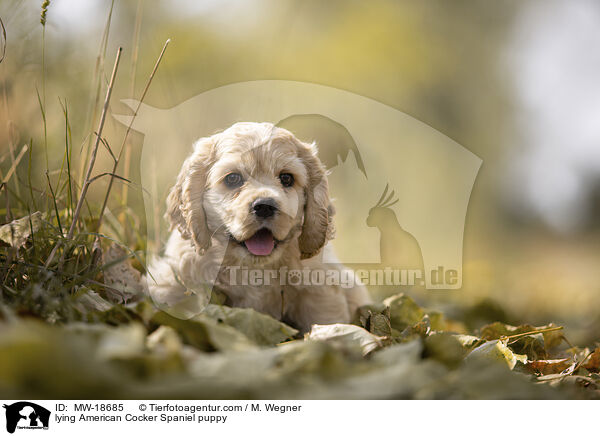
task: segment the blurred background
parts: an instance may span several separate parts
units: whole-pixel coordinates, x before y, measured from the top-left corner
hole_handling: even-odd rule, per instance
[[[0,167],[6,175],[13,155],[32,139],[31,174],[37,186],[45,186],[46,158],[51,181],[63,163],[66,134],[70,139],[75,166],[86,155],[98,121],[97,100],[102,101],[118,45],[124,47],[110,113],[132,113],[119,99],[139,98],[166,38],[172,41],[144,101],[153,107],[170,108],[204,91],[235,82],[263,79],[296,80],[331,86],[374,99],[418,119],[467,148],[483,160],[471,197],[465,226],[463,288],[455,291],[414,291],[416,300],[471,315],[474,322],[491,320],[565,324],[572,342],[598,340],[600,328],[600,72],[600,6],[595,0],[477,1],[276,1],[188,0],[165,1],[53,0],[49,6],[45,26],[40,25],[41,1],[0,0],[0,16],[7,31],[6,57],[0,65]],[[116,237],[145,247],[144,194],[140,188],[139,159],[144,136],[131,132],[119,174],[135,183],[126,191],[119,182],[112,191],[108,222]],[[126,128],[108,116],[104,134],[113,148],[119,150]],[[109,179],[96,182],[90,194],[90,208],[99,208]],[[28,165],[22,162],[15,172],[23,191],[27,191]],[[111,171],[111,157],[103,151],[96,172]],[[47,126],[45,133],[40,102],[44,103]],[[70,122],[65,127],[65,108]]]

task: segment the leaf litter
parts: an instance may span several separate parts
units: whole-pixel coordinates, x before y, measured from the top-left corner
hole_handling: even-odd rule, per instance
[[[565,338],[564,328],[552,324],[540,326],[494,322],[472,332],[458,319],[447,319],[443,313],[419,306],[409,295],[400,293],[381,302],[359,308],[351,324],[316,325],[304,336],[287,324],[253,310],[210,303],[202,313],[185,320],[176,318],[154,306],[143,293],[138,270],[132,266],[130,252],[112,243],[105,251],[98,246],[88,255],[102,258],[93,280],[82,281],[46,273],[34,277],[32,270],[9,276],[18,285],[31,273],[31,281],[22,292],[4,286],[0,303],[0,395],[6,398],[212,398],[403,399],[508,399],[599,398],[600,388],[600,348],[574,348]],[[41,214],[33,214],[0,227],[0,238],[9,250],[33,250],[32,237],[48,228]],[[58,286],[63,282],[71,287],[47,297],[48,285]],[[37,304],[26,303],[34,296]]]

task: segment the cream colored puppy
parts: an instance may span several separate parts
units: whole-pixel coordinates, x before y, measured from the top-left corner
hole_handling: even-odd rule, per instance
[[[221,133],[197,141],[193,152],[185,161],[167,200],[167,215],[172,231],[163,256],[154,260],[149,267],[151,278],[147,279],[150,294],[157,303],[173,306],[181,303],[191,291],[216,288],[227,297],[226,304],[235,307],[250,307],[287,322],[303,331],[309,330],[312,324],[348,323],[358,306],[371,302],[364,286],[351,277],[352,285],[335,282],[336,273],[348,273],[325,245],[334,236],[333,209],[330,200],[325,168],[318,158],[316,146],[299,141],[292,133],[268,123],[237,123]],[[329,277],[328,283],[307,281],[316,270]],[[302,279],[298,280],[297,272],[293,281],[286,278],[289,271],[302,271]],[[249,273],[261,283],[248,282]]]

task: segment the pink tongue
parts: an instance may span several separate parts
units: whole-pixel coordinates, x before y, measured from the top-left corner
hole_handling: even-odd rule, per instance
[[[252,254],[260,256],[265,256],[271,254],[274,248],[274,239],[271,232],[267,229],[261,229],[250,238],[244,242],[247,248]]]

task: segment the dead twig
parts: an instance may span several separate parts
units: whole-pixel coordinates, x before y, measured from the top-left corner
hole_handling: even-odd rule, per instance
[[[508,336],[502,336],[498,339],[501,340],[511,340],[515,338],[519,338],[525,336],[533,335],[534,334],[543,333],[561,330],[565,327],[561,326],[557,326],[559,327],[551,327],[522,333]]]
[[[141,28],[143,12],[143,4],[142,0],[138,0],[138,5],[136,15],[136,21],[133,38],[133,44],[130,85],[130,96],[134,97],[135,87],[135,78],[137,70],[137,66]],[[125,143],[125,154],[124,159],[123,176],[128,179],[131,165],[132,147],[131,143]],[[128,198],[128,192],[129,188],[128,185],[124,185],[122,192],[122,205],[126,206]],[[123,223],[124,221],[124,212],[120,218]]]
[[[0,41],[0,43],[2,47],[2,52],[0,56],[0,63],[4,60],[6,52],[7,39],[6,34],[6,30],[3,22],[1,18],[0,19],[0,25],[2,32],[2,41]]]
[[[112,173],[116,175],[117,168],[121,159],[126,142],[134,121],[146,95],[165,52],[171,39],[167,39],[160,53],[148,80],[126,131],[117,159],[114,163]],[[104,200],[98,219],[96,228],[98,232],[101,226],[103,217],[114,180],[114,175],[110,180]]]
[[[112,0],[108,15],[101,40],[96,60],[95,68],[91,86],[95,90],[93,99],[91,99],[86,117],[85,125],[91,129],[96,118],[98,105],[100,100],[100,93],[102,86],[102,81],[104,69],[104,65],[108,43],[114,5],[114,0]],[[91,149],[91,136],[89,136],[82,142],[80,152],[83,157],[80,161],[78,173],[79,175],[79,184],[83,186],[84,180],[83,178],[85,162],[88,161]]]
[[[18,155],[14,160],[7,174],[2,181],[3,184],[5,184],[9,181],[16,169],[26,151],[27,151],[29,147],[26,143],[21,150]]]

